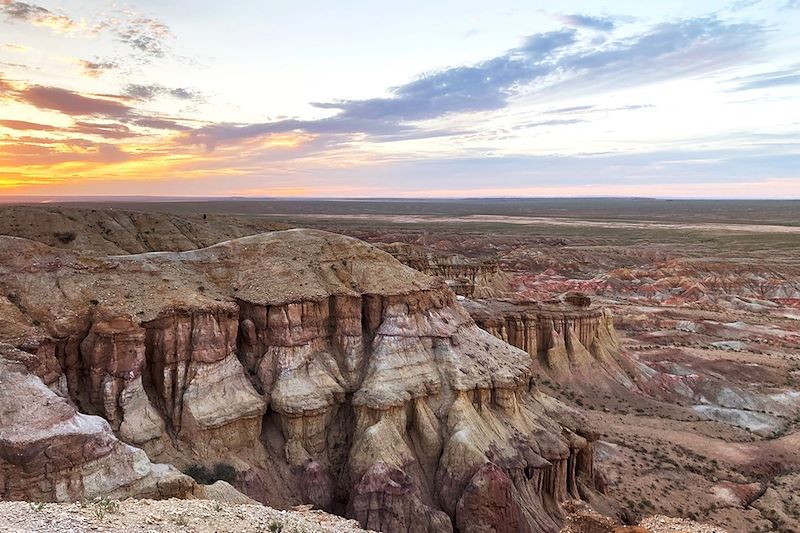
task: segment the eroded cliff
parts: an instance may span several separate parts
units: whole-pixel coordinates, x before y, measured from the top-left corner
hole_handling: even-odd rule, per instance
[[[563,515],[559,503],[571,498],[602,499],[596,487],[591,434],[582,434],[576,414],[536,390],[534,357],[479,328],[444,283],[404,266],[385,253],[360,241],[319,231],[294,230],[247,237],[195,251],[97,258],[54,249],[22,239],[0,237],[0,282],[4,312],[0,340],[24,351],[27,362],[17,373],[62,406],[65,414],[45,423],[44,431],[53,431],[64,417],[99,415],[103,434],[120,438],[125,451],[177,466],[229,464],[235,471],[234,485],[251,497],[278,506],[306,503],[355,518],[365,527],[385,531],[558,531]],[[57,493],[33,488],[36,479],[20,475],[32,465],[47,463],[47,449],[33,448],[22,458],[15,454],[15,444],[0,439],[0,465],[6,479],[17,477],[16,485],[0,484],[0,498],[80,499],[86,489]],[[78,454],[69,472],[51,474],[56,485],[90,475],[93,457]],[[574,359],[585,339],[610,333],[584,331],[559,334]],[[19,413],[21,396],[6,393],[1,401]]]
[[[631,390],[637,390],[645,378],[637,362],[621,350],[610,313],[604,308],[592,305],[588,298],[570,294],[566,301],[545,303],[489,300],[466,300],[462,303],[479,326],[499,338],[525,351],[531,356],[536,370],[558,381],[565,381],[574,386],[580,386],[582,382],[594,387],[606,385],[620,385]]]
[[[387,252],[404,264],[429,275],[443,278],[451,290],[458,295],[473,298],[497,298],[509,294],[511,290],[511,280],[509,274],[501,270],[497,261],[473,259],[459,254],[438,252],[421,246],[400,242],[394,242],[389,244],[379,243],[375,245]]]

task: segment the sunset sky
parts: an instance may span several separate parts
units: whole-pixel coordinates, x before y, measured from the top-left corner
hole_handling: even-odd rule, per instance
[[[800,198],[800,0],[553,2],[463,0],[455,1],[268,1],[144,0],[127,3],[71,0],[26,2],[0,0],[0,196],[25,195],[308,196],[314,197],[616,196]]]

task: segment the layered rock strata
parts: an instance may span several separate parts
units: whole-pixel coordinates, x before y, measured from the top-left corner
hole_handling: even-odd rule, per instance
[[[35,357],[5,345],[0,345],[0,412],[2,419],[0,426],[0,496],[4,499],[58,501],[71,501],[102,496],[119,497],[134,495],[141,497],[185,497],[191,493],[195,482],[169,465],[151,463],[145,452],[118,440],[104,418],[79,413],[68,401],[51,390],[31,370],[36,367]]]
[[[479,328],[443,282],[404,266],[385,253],[360,241],[319,231],[293,230],[243,238],[195,251],[92,258],[19,239],[0,237],[0,280],[4,308],[9,308],[0,339],[25,351],[30,361],[17,374],[65,412],[42,421],[42,432],[60,432],[62,421],[81,416],[96,421],[98,438],[120,438],[113,446],[70,441],[65,448],[115,449],[145,458],[183,466],[229,464],[235,471],[234,485],[251,497],[277,506],[307,503],[355,518],[365,527],[385,531],[558,531],[563,515],[559,503],[572,498],[597,497],[591,435],[585,435],[561,405],[537,391],[532,356]],[[72,491],[39,490],[40,478],[22,475],[52,462],[45,446],[9,461],[16,443],[2,457],[4,478],[17,477],[16,485],[0,484],[1,498],[77,499],[99,491],[78,483]],[[93,452],[64,452],[79,477],[93,476]],[[16,434],[23,434],[22,396],[2,395],[3,428],[9,411],[16,413]],[[574,351],[584,332],[559,337]],[[134,467],[143,479],[152,474]]]
[[[565,302],[540,303],[490,300],[466,300],[461,302],[479,326],[493,335],[527,352],[533,359],[538,367],[559,380],[585,378],[596,385],[605,380],[633,390],[639,387],[644,377],[638,364],[621,350],[611,314],[602,307],[590,305],[589,299],[573,295]]]
[[[377,243],[378,247],[389,253],[404,264],[429,275],[443,278],[451,290],[458,295],[470,298],[494,298],[501,297],[511,292],[511,283],[510,276],[501,270],[497,262],[490,260],[478,260],[455,254],[448,254],[434,251],[423,247],[401,242],[397,242],[389,244]]]

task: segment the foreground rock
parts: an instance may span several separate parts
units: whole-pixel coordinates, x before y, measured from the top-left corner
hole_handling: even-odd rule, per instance
[[[408,268],[380,250],[356,240],[319,231],[293,230],[238,239],[196,251],[107,257],[85,256],[21,239],[1,237],[0,304],[5,309],[0,340],[28,355],[20,376],[44,397],[41,434],[58,434],[61,422],[80,412],[101,417],[96,434],[109,435],[109,429],[132,450],[144,449],[151,460],[198,472],[224,472],[245,495],[281,508],[305,503],[354,518],[367,528],[388,531],[559,531],[564,514],[560,502],[581,497],[602,508],[607,504],[597,488],[592,439],[575,412],[537,390],[531,356],[479,328],[442,281]],[[75,453],[70,469],[49,473],[55,486],[83,479],[64,494],[38,488],[39,478],[26,477],[29,467],[50,462],[46,446],[29,448],[23,456],[1,453],[4,476],[16,480],[12,490],[0,483],[0,498],[79,499],[98,492],[87,488],[94,458],[79,453],[89,434],[64,442],[65,453]],[[23,396],[4,395],[1,412],[20,412]]]
[[[20,500],[65,501],[104,496],[113,498],[126,496],[155,497],[188,496],[195,482],[168,465],[150,463],[145,452],[118,440],[104,419],[79,413],[68,401],[45,386],[41,380],[29,372],[25,365],[31,363],[35,357],[0,344],[0,406],[2,417],[0,428],[0,493],[5,498]]]
[[[309,510],[297,511],[280,511],[260,505],[233,504],[199,500],[130,500],[116,501],[100,500],[81,503],[32,505],[25,502],[0,502],[0,530],[17,533],[104,532],[137,533],[193,531],[197,533],[213,533],[223,531],[234,531],[244,533],[260,533],[265,531],[350,533],[362,532],[357,523],[322,512]]]

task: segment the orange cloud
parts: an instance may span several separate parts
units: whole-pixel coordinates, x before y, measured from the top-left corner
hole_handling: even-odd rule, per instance
[[[36,26],[45,27],[59,33],[71,32],[86,28],[85,23],[75,21],[66,15],[55,13],[43,7],[25,2],[10,0],[0,0],[0,8],[6,15],[10,19],[15,20],[26,21]]]
[[[59,129],[51,125],[41,124],[19,120],[10,120],[0,119],[0,127],[16,130],[25,130],[48,131],[53,131]]]
[[[66,132],[90,133],[97,130],[98,135],[105,136],[110,131],[123,137],[130,131],[127,126],[120,124],[96,124],[77,122],[71,127],[56,132],[46,131],[42,132],[55,135],[34,137],[19,135],[0,138],[0,165],[3,169],[0,185],[6,192],[18,192],[49,185],[72,183],[76,185],[94,182],[113,183],[117,181],[161,181],[168,176],[174,180],[201,179],[213,177],[250,175],[263,171],[263,164],[258,161],[264,153],[296,150],[311,139],[309,135],[275,134],[248,141],[236,146],[227,146],[210,153],[201,147],[183,144],[175,134],[141,138],[139,142],[96,142],[82,137],[63,137]],[[3,121],[19,128],[35,128],[43,125],[18,121]]]

